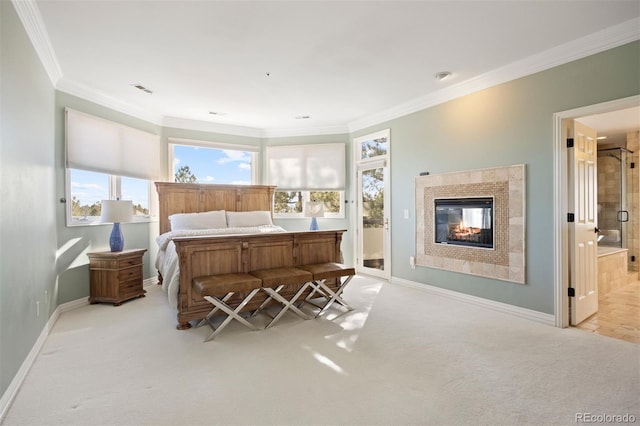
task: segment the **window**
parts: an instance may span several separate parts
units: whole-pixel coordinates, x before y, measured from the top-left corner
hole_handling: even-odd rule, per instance
[[[324,217],[329,218],[344,218],[344,213],[342,207],[344,204],[344,191],[276,191],[274,197],[274,217],[283,218],[287,218],[304,217],[304,206],[307,201],[324,201]]]
[[[132,200],[133,208],[134,220],[137,218],[145,218],[150,216],[149,196],[150,188],[150,182],[143,179],[133,178],[122,176],[120,179],[120,190],[118,193],[116,183],[116,197],[126,200]]]
[[[370,159],[372,158],[384,156],[387,154],[388,148],[388,132],[380,132],[373,135],[369,138],[360,142],[359,145],[360,160]]]
[[[254,147],[169,138],[169,163],[171,167],[170,173],[175,182],[226,184],[254,184],[257,170],[254,166],[259,148]]]
[[[121,199],[132,200],[133,206],[134,221],[147,221],[153,216],[154,210],[150,196],[152,181],[159,179],[159,136],[117,123],[67,108],[65,112],[65,120],[67,183],[67,226],[99,224],[103,199]]]
[[[147,221],[151,218],[150,197],[150,181],[142,179],[116,176],[103,173],[76,169],[67,169],[67,173],[69,185],[67,192],[70,196],[68,200],[68,216],[67,225],[71,226],[78,225],[88,225],[100,223],[101,207],[101,201],[107,199],[117,199],[132,200],[133,208],[134,222]]]
[[[327,144],[267,147],[266,153],[268,168],[268,184],[278,186],[274,199],[274,217],[283,218],[304,217],[304,206],[307,201],[324,201],[325,217],[344,218],[345,156],[345,144],[337,144]]]

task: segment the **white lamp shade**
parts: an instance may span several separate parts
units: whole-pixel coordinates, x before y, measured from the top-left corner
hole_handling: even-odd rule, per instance
[[[308,217],[324,217],[324,203],[319,201],[314,201],[310,202],[305,203],[305,216]]]
[[[131,200],[102,200],[102,204],[101,223],[119,223],[132,221],[133,217],[133,206]]]

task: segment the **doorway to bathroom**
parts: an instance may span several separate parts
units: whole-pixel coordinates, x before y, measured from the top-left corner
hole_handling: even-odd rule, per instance
[[[640,96],[631,97],[554,114],[556,150],[556,220],[557,238],[555,243],[557,258],[554,264],[555,272],[556,307],[555,311],[556,325],[560,327],[577,326],[593,332],[640,343],[640,319],[637,315],[637,310],[640,305],[640,285],[638,278],[640,235],[639,219],[640,199],[639,190],[640,184],[638,152],[640,148]],[[576,183],[569,172],[569,149],[566,144],[566,124],[574,119],[597,130],[597,136],[608,136],[597,143],[597,177],[598,181],[596,226],[591,230],[597,232],[598,268],[593,269],[599,295],[598,312],[577,324],[570,320],[570,278],[577,272],[571,270],[568,215],[571,211],[568,189]]]

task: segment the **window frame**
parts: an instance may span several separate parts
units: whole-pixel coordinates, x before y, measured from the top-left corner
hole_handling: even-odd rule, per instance
[[[81,170],[104,175],[107,177],[108,193],[108,200],[122,199],[121,177],[126,177],[143,180],[147,180],[148,184],[148,195],[149,215],[134,215],[133,220],[129,223],[147,223],[157,221],[158,215],[157,197],[152,197],[154,186],[153,181],[136,177],[132,177],[119,175],[115,175],[98,171],[75,168],[65,167],[65,190],[66,198],[64,199],[66,216],[66,227],[90,226],[103,225],[99,217],[88,221],[78,222],[73,219],[72,211],[71,170]]]

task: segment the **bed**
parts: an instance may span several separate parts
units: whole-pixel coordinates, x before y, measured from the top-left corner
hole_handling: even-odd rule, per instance
[[[192,291],[191,286],[194,277],[226,273],[247,272],[263,269],[342,261],[340,246],[344,230],[299,231],[290,232],[272,223],[272,203],[275,187],[258,185],[219,185],[155,182],[159,198],[159,211],[160,233],[157,239],[158,253],[155,264],[158,271],[159,282],[167,293],[170,305],[177,309],[177,329],[186,329],[191,327],[190,321],[202,319],[211,309],[210,304]],[[261,302],[261,298],[256,298],[245,309],[254,310]]]

